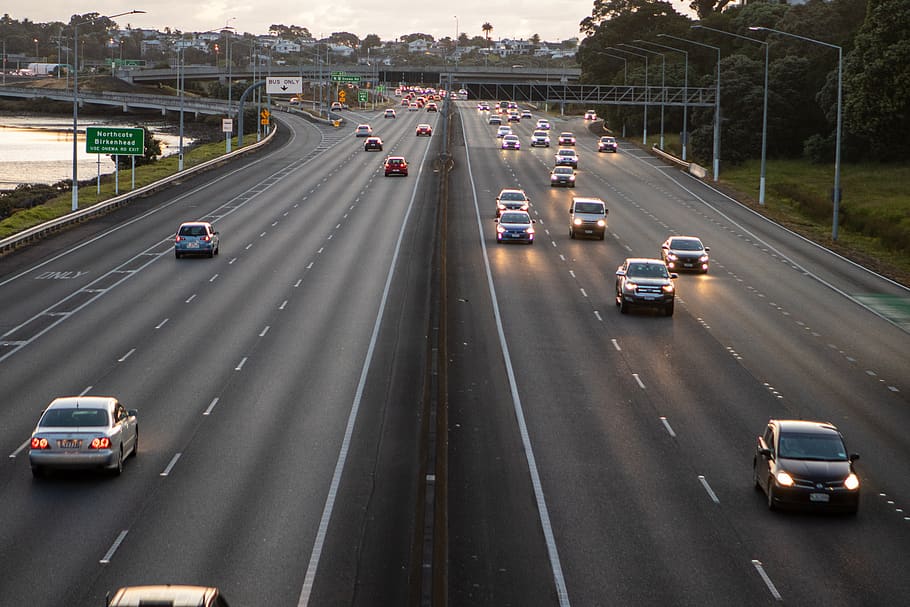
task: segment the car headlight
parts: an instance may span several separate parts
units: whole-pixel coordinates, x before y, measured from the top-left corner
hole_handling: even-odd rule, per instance
[[[633,282],[629,281],[628,281],[624,283],[624,289],[627,291],[635,291],[637,287],[637,284]]]
[[[858,478],[854,473],[850,473],[846,479],[845,478],[844,484],[845,488],[849,490],[856,490],[859,486],[860,483]]]
[[[674,253],[668,253],[667,256],[668,259],[674,261],[678,259],[678,256]]]
[[[600,227],[605,227],[606,225],[606,221],[602,219],[599,219],[597,222],[597,226]]]
[[[573,224],[577,226],[583,225],[581,224],[583,223],[582,220],[580,218],[576,218],[573,220]]]
[[[533,227],[529,227],[526,231],[529,235],[533,235],[535,232],[534,228]]]
[[[706,255],[702,255],[699,259],[700,262],[706,262],[709,260],[709,256],[705,254]]]
[[[507,230],[501,225],[497,225],[497,229],[496,227],[498,233],[503,233]]]
[[[558,176],[556,175],[551,175],[551,181],[556,181],[558,180]]]
[[[521,205],[520,209],[524,211],[527,211],[529,207],[529,204],[526,202]]]
[[[574,175],[571,176],[569,176],[569,180],[572,181],[576,180]]]
[[[498,208],[502,210],[506,209],[506,207],[504,203],[498,202],[497,205]]]
[[[666,293],[670,293],[674,292],[675,288],[675,286],[671,283],[662,286],[662,290]]]
[[[794,480],[788,473],[784,471],[777,472],[776,479],[779,485],[788,487],[794,485]]]

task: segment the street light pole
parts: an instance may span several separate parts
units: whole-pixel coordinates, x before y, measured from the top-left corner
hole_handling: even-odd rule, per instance
[[[715,50],[717,55],[716,70],[715,114],[714,120],[713,145],[713,181],[717,182],[719,180],[720,158],[721,141],[720,136],[720,130],[721,112],[720,97],[721,93],[720,48],[718,47],[679,37],[674,36],[667,34],[659,33],[656,37],[665,37],[682,42],[696,45]]]
[[[664,148],[664,125],[665,103],[666,92],[665,83],[665,53],[660,52],[623,43],[619,43],[619,46],[623,46],[646,52],[657,54],[661,56],[662,65],[661,74],[662,72],[661,86],[662,90],[661,95],[661,125],[660,148],[663,152]]]
[[[623,61],[624,66],[624,70],[623,74],[624,76],[623,85],[627,87],[627,66],[628,60],[624,57],[618,56],[620,55],[615,55],[594,49],[589,49],[593,52],[617,59]],[[626,136],[626,130],[625,119],[623,119],[622,130],[622,137],[625,138]]]
[[[759,205],[765,205],[766,176],[767,134],[768,85],[769,69],[769,47],[768,42],[697,24],[692,26],[692,29],[702,29],[742,39],[764,45],[765,49],[764,82],[762,134],[761,157],[759,199]]]
[[[833,200],[833,211],[832,240],[836,241],[838,237],[838,229],[839,209],[841,197],[840,178],[841,168],[842,104],[843,47],[841,46],[787,32],[764,27],[753,26],[748,29],[755,31],[761,31],[788,36],[828,47],[837,49],[838,53],[837,113],[836,120],[835,169]]]
[[[688,136],[687,123],[688,91],[688,52],[684,50],[646,40],[635,40],[639,42],[652,45],[682,53],[684,54],[684,93],[683,116],[683,132],[681,144],[682,150],[682,161],[687,160],[687,140]]]
[[[643,145],[647,146],[647,113],[649,96],[648,91],[648,55],[637,53],[613,47],[604,47],[607,49],[629,54],[639,57],[644,59],[645,67],[645,97],[643,117]]]
[[[133,14],[143,14],[147,11],[141,10],[134,10],[110,16],[98,16],[81,22],[77,20],[73,22],[74,36],[73,103],[73,130],[72,137],[73,141],[72,164],[72,195],[71,210],[74,211],[78,210],[78,151],[77,144],[78,122],[78,73],[79,69],[78,44],[78,27],[80,23],[91,23],[103,18],[111,19],[122,16]]]

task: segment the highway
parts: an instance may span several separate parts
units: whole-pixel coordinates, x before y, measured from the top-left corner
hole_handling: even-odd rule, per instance
[[[534,121],[515,125],[525,150],[502,151],[485,114],[460,101],[453,122],[452,169],[446,201],[437,197],[440,116],[402,111],[394,121],[377,112],[349,113],[345,126],[334,130],[282,113],[279,140],[251,158],[217,169],[0,260],[0,393],[4,394],[0,444],[9,458],[0,475],[0,604],[102,606],[105,593],[124,585],[176,582],[219,586],[233,605],[416,605],[415,584],[421,577],[419,504],[427,369],[432,368],[434,317],[442,313],[447,415],[446,533],[436,538],[446,549],[448,605],[897,605],[910,596],[910,398],[910,332],[878,302],[908,300],[907,291],[805,241],[623,141],[618,154],[601,154],[581,118],[554,118],[553,139],[563,129],[577,134],[580,166],[575,190],[548,187],[555,147],[527,149]],[[857,517],[769,512],[750,475],[756,437],[770,417],[820,418],[837,424],[858,461],[864,496]],[[118,479],[83,472],[31,478],[26,442],[43,407],[57,395],[112,394],[139,411],[140,448]],[[709,274],[679,276],[676,314],[668,318],[644,311],[621,316],[613,302],[615,268],[628,256],[655,256],[667,234],[697,234],[712,248]],[[535,246],[495,244],[494,199],[501,187],[525,188],[538,231]],[[605,241],[569,239],[567,208],[572,195],[597,195],[609,202],[609,227]],[[181,220],[212,220],[222,237],[221,254],[212,259],[174,259],[172,237]],[[382,153],[365,152],[352,130],[358,121],[369,122],[386,144]],[[389,153],[408,157],[410,176],[384,178],[381,160]],[[443,235],[446,273],[434,276],[434,250]],[[417,121],[434,125],[434,138],[414,137]],[[436,310],[432,294],[441,279],[446,298]]]

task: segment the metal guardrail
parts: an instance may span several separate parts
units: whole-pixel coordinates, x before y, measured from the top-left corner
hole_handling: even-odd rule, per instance
[[[121,106],[126,111],[130,108],[146,108],[167,111],[181,111],[181,102],[179,96],[84,91],[80,89],[79,94],[80,105],[85,103],[98,105]],[[34,87],[6,87],[0,87],[0,97],[7,97],[31,99],[49,99],[72,102],[73,96],[72,90]],[[184,111],[216,115],[220,115],[237,111],[236,103],[229,105],[225,100],[184,96],[182,104]]]
[[[699,179],[704,179],[707,174],[707,170],[696,163],[691,163],[661,150],[655,145],[650,149],[651,153],[681,168],[685,169],[691,174]]]
[[[0,240],[0,255],[4,255],[24,245],[43,239],[49,235],[90,218],[102,215],[127,204],[133,199],[165,187],[172,182],[209,169],[259,148],[270,142],[277,130],[277,124],[266,137],[257,143],[243,147],[170,176],[126,193],[32,227]]]

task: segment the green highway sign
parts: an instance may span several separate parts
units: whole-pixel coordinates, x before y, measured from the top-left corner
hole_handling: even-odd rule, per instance
[[[363,90],[359,91],[358,92],[358,100],[360,103],[364,103],[368,101],[368,95],[367,91]]]
[[[350,75],[343,72],[332,72],[331,77],[331,81],[334,82],[358,83],[361,81],[361,77],[358,75]]]
[[[86,153],[118,155],[144,155],[144,128],[96,127],[86,127]]]

